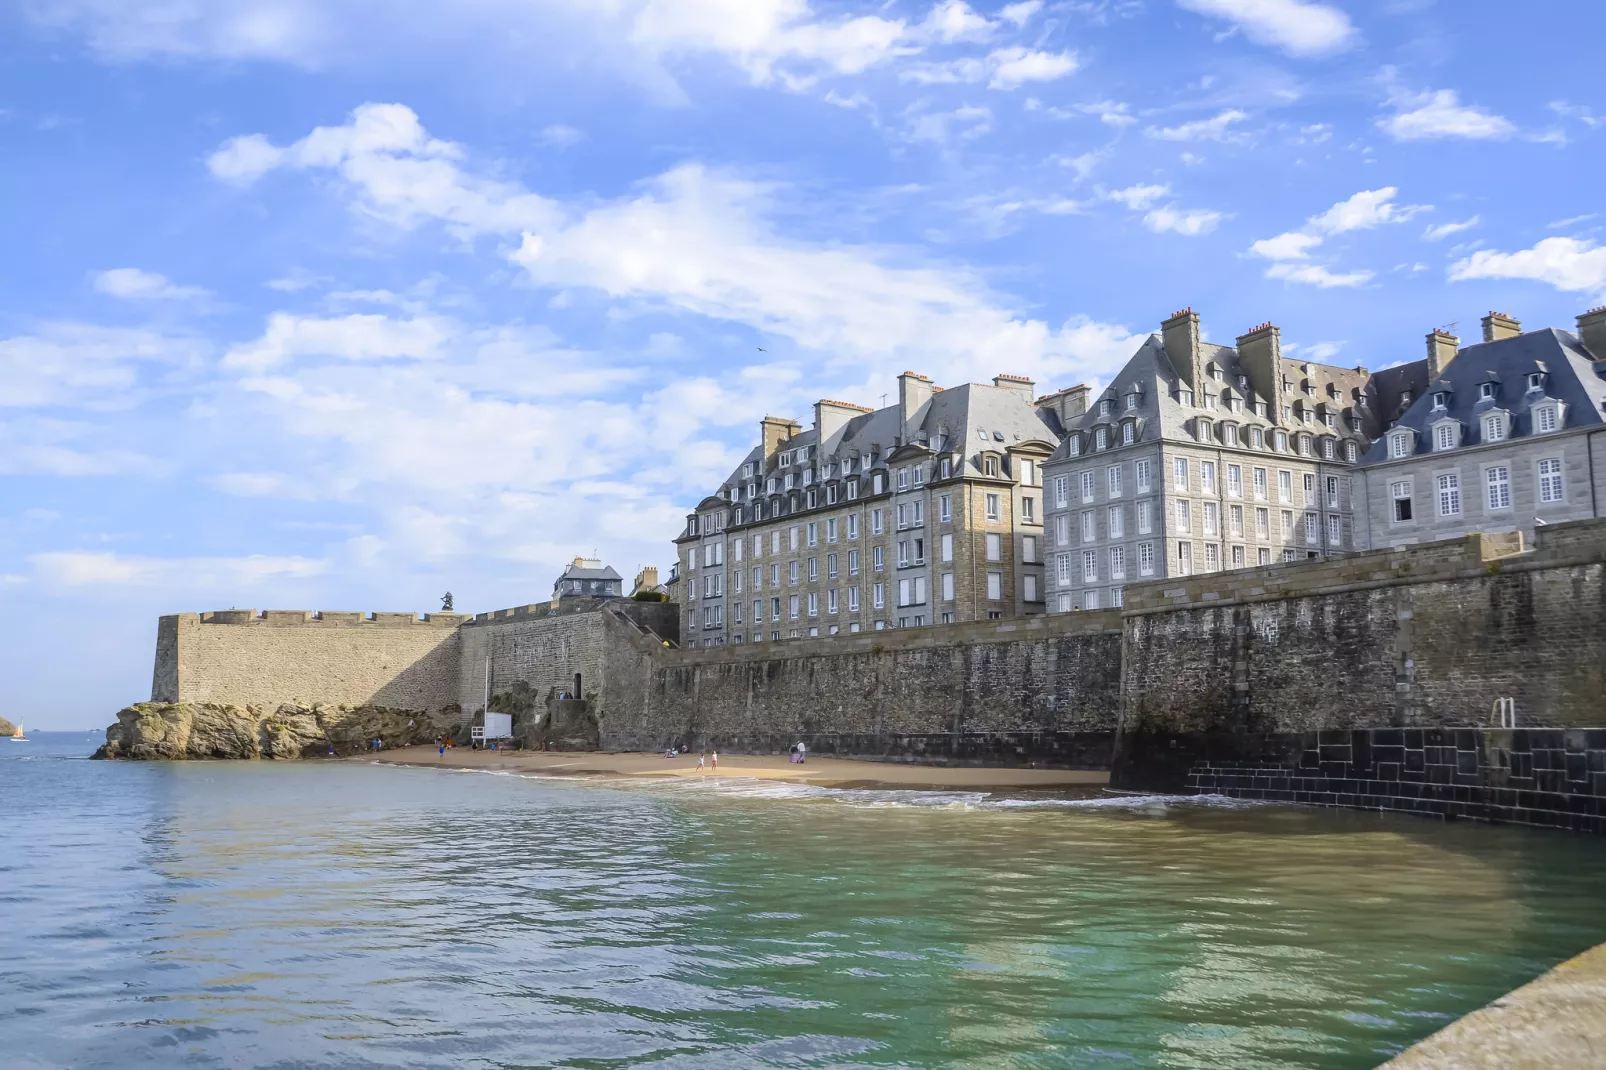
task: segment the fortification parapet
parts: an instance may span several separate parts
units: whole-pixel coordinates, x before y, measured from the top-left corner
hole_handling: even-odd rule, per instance
[[[1480,575],[1491,569],[1555,567],[1564,563],[1606,561],[1606,521],[1590,520],[1555,526],[1558,533],[1532,551],[1525,551],[1521,533],[1478,533],[1430,543],[1322,559],[1148,581],[1129,585],[1124,592],[1125,613],[1129,616],[1194,607],[1268,601]]]
[[[175,619],[210,625],[307,626],[344,626],[391,627],[431,626],[439,628],[454,628],[470,619],[468,614],[442,613],[429,613],[422,616],[408,612],[374,612],[370,613],[339,611],[229,609],[208,612],[170,615]]]

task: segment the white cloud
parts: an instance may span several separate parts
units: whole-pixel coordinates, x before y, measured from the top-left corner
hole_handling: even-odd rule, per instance
[[[1172,232],[1187,236],[1196,236],[1212,232],[1224,216],[1221,212],[1205,210],[1179,210],[1173,204],[1152,209],[1144,217],[1144,223],[1151,230],[1157,233]]]
[[[899,75],[900,80],[925,85],[952,84],[978,84],[985,81],[990,89],[1009,91],[1028,83],[1052,81],[1069,75],[1077,69],[1078,62],[1074,54],[1037,51],[1019,47],[1009,47],[995,50],[984,57],[960,57],[943,62],[915,64],[906,67]]]
[[[260,369],[271,367],[300,356],[325,356],[354,361],[393,359],[415,360],[437,358],[454,329],[448,321],[427,317],[399,320],[376,314],[356,314],[330,319],[309,318],[278,312],[270,316],[263,336],[253,342],[232,347],[224,356],[225,367]]]
[[[1162,140],[1187,142],[1208,140],[1228,141],[1243,137],[1230,128],[1248,118],[1245,112],[1235,109],[1227,109],[1208,119],[1197,120],[1166,128],[1148,127],[1145,132],[1149,137]]]
[[[208,291],[198,287],[176,285],[160,274],[144,271],[137,268],[128,267],[111,269],[98,273],[94,280],[94,288],[98,292],[126,300],[184,300],[208,295]]]
[[[1546,224],[1547,229],[1563,229],[1598,218],[1599,214],[1592,212],[1553,221]]]
[[[1107,191],[1101,189],[1097,191],[1101,197],[1124,204],[1133,211],[1140,211],[1148,208],[1157,200],[1170,194],[1172,188],[1167,184],[1138,184],[1123,189]]]
[[[907,134],[909,140],[917,142],[929,142],[946,147],[959,142],[969,141],[982,136],[991,131],[992,112],[987,108],[967,105],[950,111],[916,114],[910,122]]]
[[[1023,26],[1035,16],[1041,9],[1043,5],[1042,0],[1021,0],[1018,2],[1009,4],[1000,9],[999,14],[1001,18],[1018,26]]]
[[[1251,245],[1250,252],[1254,255],[1275,261],[1308,259],[1309,251],[1322,243],[1323,239],[1319,236],[1297,231],[1292,231],[1267,239],[1258,240]]]
[[[1103,123],[1120,128],[1133,124],[1138,120],[1130,114],[1128,105],[1122,102],[1102,100],[1079,106],[1078,110],[1086,114],[1097,116]]]
[[[1360,191],[1344,201],[1337,203],[1325,212],[1308,219],[1308,227],[1325,234],[1338,234],[1361,229],[1369,229],[1382,224],[1403,222],[1432,209],[1425,205],[1400,205],[1393,203],[1398,191],[1396,187],[1386,187],[1376,190]]]
[[[188,589],[210,589],[260,585],[271,580],[309,578],[327,571],[328,563],[299,556],[271,556],[164,558],[124,555],[104,552],[56,551],[31,555],[36,576],[48,585],[61,587],[178,586]]]
[[[1274,47],[1294,56],[1320,55],[1343,50],[1355,42],[1359,35],[1343,11],[1331,5],[1303,0],[1177,0],[1179,6],[1197,13],[1231,22],[1252,41]]]
[[[316,128],[306,137],[285,148],[276,148],[260,135],[232,138],[208,159],[213,175],[238,184],[249,184],[275,168],[336,170],[360,195],[353,204],[358,210],[395,226],[410,227],[423,219],[440,220],[462,237],[546,225],[556,216],[555,203],[507,183],[469,176],[455,164],[462,153],[458,146],[428,136],[412,110],[399,104],[365,104],[355,109],[347,125]]]
[[[1517,127],[1504,117],[1472,106],[1460,104],[1457,91],[1445,89],[1417,95],[1397,94],[1391,99],[1397,114],[1378,120],[1378,126],[1398,141],[1456,138],[1480,140],[1505,140],[1517,133]]]
[[[1531,248],[1508,253],[1489,250],[1480,250],[1452,265],[1449,271],[1450,281],[1474,279],[1524,279],[1545,282],[1560,290],[1572,292],[1606,293],[1606,246],[1599,246],[1589,241],[1565,237],[1552,237],[1541,240]]]
[[[940,42],[949,43],[965,40],[984,40],[992,34],[996,25],[977,13],[962,0],[942,0],[933,6],[921,26],[922,30]]]
[[[1596,116],[1588,106],[1574,105],[1562,100],[1549,102],[1549,108],[1561,117],[1575,119],[1590,128],[1606,125],[1606,117]]]
[[[1309,262],[1311,252],[1322,245],[1328,236],[1405,222],[1433,208],[1427,205],[1401,205],[1395,202],[1398,192],[1395,186],[1363,191],[1335,204],[1325,211],[1308,218],[1304,227],[1252,243],[1249,250],[1250,255],[1273,261],[1265,273],[1266,277],[1326,288],[1359,286],[1371,280],[1375,273],[1365,270],[1335,273],[1323,266]]]
[[[203,348],[194,340],[136,328],[113,328],[74,322],[52,322],[38,325],[32,333],[0,339],[0,408],[58,406],[95,409],[124,408],[133,405],[142,392],[142,370],[158,367],[167,372],[199,363]]]
[[[1336,274],[1321,265],[1280,262],[1270,266],[1266,273],[1267,277],[1311,285],[1321,288],[1352,287],[1363,285],[1373,277],[1373,272],[1362,270]]]
[[[1067,76],[1076,70],[1078,64],[1075,56],[1069,53],[1055,53],[1012,47],[993,52],[987,57],[993,71],[988,88],[1010,90],[1030,82],[1052,81]]]
[[[1478,225],[1481,217],[1475,215],[1466,220],[1457,222],[1448,222],[1428,227],[1423,235],[1424,240],[1431,241],[1438,241],[1444,238],[1470,229]]]

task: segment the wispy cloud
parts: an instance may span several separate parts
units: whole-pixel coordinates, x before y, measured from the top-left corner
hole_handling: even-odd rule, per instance
[[[1331,5],[1303,0],[1176,0],[1179,6],[1203,15],[1228,21],[1252,41],[1277,48],[1293,56],[1312,56],[1329,54],[1349,48],[1358,38],[1357,32],[1343,11]]]
[[[1179,142],[1240,140],[1245,136],[1232,128],[1247,119],[1247,113],[1236,109],[1227,109],[1210,118],[1188,122],[1171,127],[1147,127],[1145,134],[1154,139]]]
[[[1307,219],[1303,228],[1256,241],[1250,247],[1248,254],[1274,262],[1265,270],[1266,277],[1327,288],[1363,285],[1375,274],[1367,269],[1336,273],[1319,264],[1310,263],[1310,254],[1332,236],[1379,226],[1406,222],[1433,208],[1427,205],[1401,205],[1396,202],[1397,187],[1385,187],[1377,190],[1364,190]]]
[[[1516,125],[1506,118],[1475,106],[1462,104],[1456,91],[1450,88],[1418,94],[1396,93],[1390,98],[1396,114],[1379,119],[1376,124],[1397,141],[1410,141],[1440,139],[1502,140],[1510,139],[1518,132]]]
[[[1432,242],[1441,240],[1452,235],[1471,229],[1479,224],[1480,216],[1475,215],[1467,220],[1456,222],[1451,222],[1430,226],[1426,229],[1423,235],[1424,240]]]
[[[131,267],[102,270],[94,277],[94,288],[98,292],[124,300],[186,300],[207,296],[210,292],[200,287],[176,285],[163,275]]]

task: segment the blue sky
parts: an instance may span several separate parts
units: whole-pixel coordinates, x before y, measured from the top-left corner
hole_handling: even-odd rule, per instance
[[[724,478],[766,412],[806,417],[820,396],[878,404],[905,367],[950,383],[1023,373],[1045,390],[1108,377],[1165,315],[1191,304],[1217,342],[1271,319],[1294,354],[1376,368],[1418,356],[1427,330],[1506,309],[1529,325],[1562,325],[1606,298],[1601,181],[1606,109],[1597,63],[1606,7],[1466,0],[1029,0],[1020,4],[763,0],[464,0],[436,11],[366,0],[27,0],[0,4],[0,176],[5,241],[0,280],[0,591],[5,603],[3,714],[46,728],[103,725],[122,704],[147,697],[157,614],[222,607],[427,610],[450,588],[460,609],[484,610],[542,599],[565,558],[596,550],[628,576],[644,563],[667,565],[683,512]]]

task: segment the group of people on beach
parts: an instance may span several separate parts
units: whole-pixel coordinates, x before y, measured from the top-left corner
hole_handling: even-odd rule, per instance
[[[710,768],[717,770],[719,758],[717,749],[710,755],[700,752],[696,769],[700,771]],[[795,764],[803,764],[806,760],[807,748],[805,742],[799,741],[789,751],[789,762]],[[674,759],[680,756],[682,752],[678,746],[671,746],[666,751],[664,757],[668,759]]]

